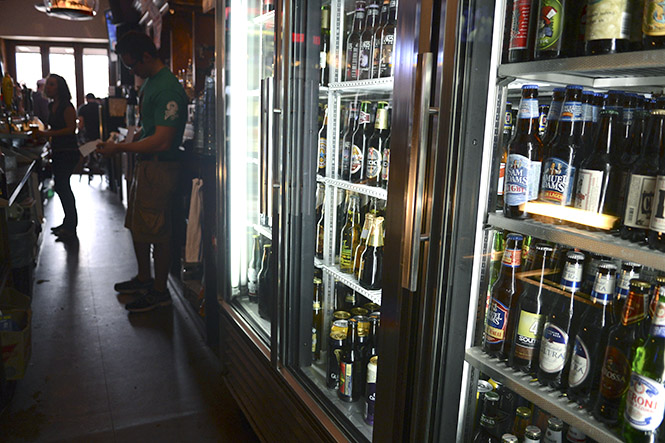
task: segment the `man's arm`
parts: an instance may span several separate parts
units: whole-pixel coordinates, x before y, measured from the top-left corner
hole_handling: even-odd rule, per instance
[[[167,151],[171,145],[176,133],[176,128],[165,126],[156,126],[155,133],[152,135],[135,142],[127,143],[101,142],[97,144],[98,150],[101,154],[109,155],[120,152],[147,153],[145,154]]]

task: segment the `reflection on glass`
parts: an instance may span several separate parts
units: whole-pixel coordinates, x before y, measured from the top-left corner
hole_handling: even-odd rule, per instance
[[[72,98],[72,103],[75,107],[79,105],[77,101],[76,76],[75,69],[74,49],[72,48],[51,47],[49,57],[50,73],[57,74],[64,78],[70,90]]]
[[[275,268],[273,264],[271,222],[272,209],[270,195],[272,179],[271,170],[273,148],[270,135],[272,128],[272,84],[274,49],[274,12],[261,14],[261,2],[257,0],[248,1],[232,0],[228,20],[226,69],[228,74],[226,125],[228,133],[226,144],[229,162],[229,196],[229,269],[233,303],[248,318],[267,342],[270,332],[270,323],[274,296],[272,292]]]

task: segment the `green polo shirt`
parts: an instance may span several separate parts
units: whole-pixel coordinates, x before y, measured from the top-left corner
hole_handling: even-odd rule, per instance
[[[140,110],[142,129],[140,140],[154,134],[157,126],[164,126],[177,128],[169,150],[157,153],[159,160],[171,161],[178,160],[180,152],[178,148],[181,144],[187,118],[187,108],[188,98],[182,86],[168,68],[165,67],[156,74],[145,81],[140,92],[141,99]]]

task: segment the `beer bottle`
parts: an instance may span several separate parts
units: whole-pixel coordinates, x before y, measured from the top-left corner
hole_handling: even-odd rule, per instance
[[[624,204],[630,171],[640,155],[641,150],[647,134],[647,122],[650,115],[649,111],[641,110],[634,113],[633,122],[630,128],[628,138],[623,140],[623,145],[621,151],[621,155],[618,166],[618,170],[620,178],[620,183],[616,199],[620,210],[619,214],[623,217],[624,209]]]
[[[569,355],[568,349],[575,303],[574,297],[581,287],[583,268],[585,257],[582,253],[572,251],[567,253],[565,266],[561,278],[562,289],[568,294],[556,298],[548,315],[543,330],[539,359],[539,368],[537,374],[537,378],[542,385],[548,386],[558,389],[564,386],[564,371]]]
[[[346,339],[346,332],[337,330],[332,330],[329,337],[328,346],[327,366],[326,375],[326,385],[328,389],[338,389],[339,374],[341,359],[342,348]]]
[[[619,209],[615,199],[620,185],[620,178],[616,170],[619,154],[618,138],[621,132],[620,122],[618,122],[618,112],[611,110],[603,110],[601,114],[600,126],[593,150],[581,163],[578,173],[574,207],[594,213],[608,214],[618,216]]]
[[[646,309],[650,288],[650,283],[639,280],[632,280],[630,284],[630,292],[621,315],[621,321],[610,329],[601,370],[600,383],[593,413],[598,420],[614,426],[618,421],[618,411],[621,400],[627,389],[631,371],[630,367],[636,348],[644,343],[643,324],[646,318]]]
[[[510,218],[527,218],[526,203],[537,198],[542,156],[542,144],[538,135],[538,87],[534,85],[524,85],[522,89],[522,98],[515,132],[508,146],[508,157],[507,161],[504,202],[504,214]]]
[[[360,37],[359,73],[359,79],[363,80],[371,78],[373,49],[372,46],[374,38],[375,29],[379,23],[379,5],[376,0],[372,0],[366,8],[366,19],[364,27]]]
[[[345,402],[354,402],[360,399],[363,381],[361,375],[361,361],[358,355],[357,347],[358,335],[357,327],[359,322],[354,318],[348,320],[348,326],[347,337],[344,343],[341,356],[340,363],[338,397]]]
[[[506,433],[501,436],[501,443],[519,443],[519,441],[518,437],[512,434]]]
[[[628,0],[612,3],[603,1],[597,2],[588,2],[586,14],[586,24],[585,37],[586,55],[603,54],[608,53],[623,52],[629,50],[630,31],[633,9],[633,2]]]
[[[317,239],[315,255],[318,259],[323,259],[324,253],[325,226],[325,201],[320,205],[320,214],[319,218],[317,222]],[[325,193],[323,197],[325,199]]]
[[[261,267],[258,276],[259,283],[258,304],[258,311],[260,316],[266,320],[270,320],[272,315],[273,295],[272,281],[273,281],[271,266],[271,259],[272,251],[270,243],[263,246],[263,255]]]
[[[542,432],[538,426],[530,425],[526,427],[525,434],[524,443],[541,443],[541,438]]]
[[[320,78],[319,82],[321,86],[327,86],[330,78],[330,5],[325,5],[321,7],[321,31],[320,54]]]
[[[379,70],[381,58],[381,38],[383,29],[387,23],[390,10],[390,0],[383,0],[380,12],[379,24],[375,28],[372,43],[371,78],[379,78]]]
[[[651,120],[648,124],[650,131],[639,158],[632,167],[628,183],[621,237],[634,242],[648,242],[650,224],[652,216],[652,203],[655,190],[660,154],[665,143],[665,110],[659,109],[651,112]]]
[[[508,358],[512,342],[512,334],[516,309],[517,299],[522,290],[522,283],[514,277],[520,269],[521,261],[521,250],[523,238],[521,234],[510,233],[506,239],[506,247],[504,252],[500,276],[492,288],[491,299],[487,318],[483,350],[491,356],[504,360]]]
[[[350,203],[350,197],[353,192],[339,188],[337,190],[337,201],[338,203],[335,211],[336,223],[335,225],[338,230],[341,225],[343,227],[346,222],[347,213]],[[336,235],[334,248],[335,254],[335,262],[338,263],[340,258],[341,242],[341,235]]]
[[[563,43],[567,23],[565,19],[567,0],[540,0],[538,10],[538,22],[535,53],[535,59],[549,59],[556,58],[562,55]]]
[[[499,419],[498,414],[499,395],[495,392],[491,391],[484,394],[483,410],[480,419],[480,427],[473,439],[473,443],[499,443],[498,439],[495,436]]]
[[[354,183],[359,183],[363,181],[365,172],[365,164],[368,142],[372,132],[370,117],[370,107],[371,103],[368,101],[362,101],[358,120],[358,124],[353,136],[351,150],[350,175],[350,180]]]
[[[387,189],[388,187],[390,166],[390,129],[384,142],[382,161],[381,176],[380,184],[383,189]]]
[[[659,434],[659,428],[663,420],[663,413],[665,409],[665,362],[663,355],[665,348],[665,288],[660,288],[658,295],[659,299],[655,314],[653,318],[649,336],[642,346],[637,347],[631,366],[631,374],[628,391],[624,395],[619,415],[621,422],[621,434],[626,441],[633,442],[641,441],[648,442],[654,442],[658,440]]]
[[[348,120],[345,128],[341,136],[342,143],[341,144],[341,159],[339,163],[339,176],[341,180],[350,181],[350,167],[353,136],[358,124],[358,102],[352,101],[349,105],[348,116]]]
[[[590,91],[583,91],[582,96],[582,121],[583,121],[581,134],[582,140],[581,146],[577,156],[581,161],[587,158],[593,150],[593,146],[596,126],[593,120],[593,105],[594,93]]]
[[[567,391],[569,399],[583,406],[587,406],[591,400],[599,382],[601,365],[607,341],[607,333],[610,327],[615,323],[612,305],[616,282],[616,266],[609,262],[605,262],[599,266],[591,296],[592,305],[586,307],[583,313],[575,323],[576,332],[571,360],[568,379],[569,387]]]
[[[548,418],[548,424],[546,433],[542,443],[562,443],[563,437],[563,422],[559,418],[555,417]]]
[[[368,141],[368,148],[366,154],[365,181],[369,186],[379,186],[380,182],[380,176],[382,165],[382,159],[385,142],[388,135],[388,102],[378,102],[375,121],[374,130]]]
[[[545,133],[546,128],[547,124],[547,115],[549,112],[549,105],[544,104],[540,104],[542,105],[539,105],[539,131],[538,129],[539,137],[542,139]]]
[[[659,49],[665,47],[665,22],[662,18],[665,14],[665,6],[659,0],[644,0],[644,12],[642,25],[643,39],[643,43],[644,49]]]
[[[650,295],[651,299],[649,305],[648,316],[649,320],[653,319],[658,304],[660,287],[665,285],[665,276],[661,275],[656,277],[656,282],[653,288],[652,294]],[[649,327],[645,330],[648,336],[650,328],[650,324]]]
[[[369,213],[365,216],[365,220],[361,232],[360,240],[358,246],[354,252],[354,269],[353,273],[359,280],[360,276],[360,267],[362,254],[367,246],[370,231],[373,223],[374,217],[373,213]]]
[[[582,86],[569,85],[566,89],[566,95],[554,140],[546,149],[548,157],[543,165],[542,180],[540,192],[540,201],[565,206],[571,206],[575,182],[575,169],[579,162],[576,158],[576,154],[580,147],[581,141],[582,117],[582,105],[581,100]]]
[[[353,274],[353,254],[360,241],[361,228],[360,225],[360,214],[358,204],[359,199],[357,195],[353,194],[350,199],[346,222],[341,231],[340,268],[341,272]]]
[[[258,276],[261,266],[261,256],[260,235],[252,235],[252,251],[248,269],[248,293],[249,301],[255,303],[258,301]]]
[[[361,35],[363,31],[363,27],[365,20],[365,0],[358,0],[355,5],[355,12],[353,22],[353,27],[346,41],[346,59],[345,81],[354,81],[359,79],[359,68],[360,46]]]
[[[384,241],[383,238],[383,217],[376,217],[373,221],[370,231],[367,246],[363,252],[361,258],[359,283],[363,288],[371,290],[379,290],[382,286],[383,250]]]
[[[616,319],[619,319],[623,311],[623,308],[630,290],[630,284],[632,280],[640,278],[640,274],[642,267],[640,264],[631,262],[623,262],[617,280],[615,299],[613,304],[614,306],[614,314]]]
[[[659,149],[660,154],[659,163],[652,206],[652,212],[649,227],[650,231],[648,236],[649,248],[665,251],[665,157],[663,154],[663,144]]]
[[[397,4],[397,0],[390,0],[388,18],[386,23],[383,27],[381,33],[381,45],[380,54],[379,73],[378,77],[382,78],[387,77],[392,77],[394,74],[394,49],[396,41],[396,34]]]
[[[517,316],[514,336],[513,351],[509,359],[509,364],[516,369],[526,373],[534,373],[537,367],[537,360],[544,320],[544,309],[543,288],[544,280],[548,277],[550,260],[554,249],[548,244],[540,243],[535,246],[536,258],[534,265],[540,267],[540,279],[538,285],[527,285],[526,289],[519,297],[516,310]]]
[[[529,426],[531,420],[532,412],[530,408],[523,406],[521,406],[516,409],[515,416],[512,429],[512,434],[516,436],[520,441],[524,440],[525,435],[527,426]]]
[[[508,154],[508,147],[512,136],[513,124],[512,105],[510,102],[506,102],[506,107],[504,115],[504,120],[502,136],[501,155],[499,170],[499,176],[497,190],[497,209],[502,209],[504,204],[505,170]]]
[[[511,21],[511,31],[508,49],[508,61],[512,63],[528,61],[533,53],[533,37],[535,29],[535,20],[533,14],[535,6],[535,0],[514,0]]]
[[[373,356],[369,361],[367,365],[367,376],[365,392],[365,396],[366,404],[364,418],[365,422],[371,426],[374,424],[374,418],[376,395],[376,382],[378,366],[378,356]]]
[[[635,113],[638,103],[638,95],[634,93],[625,93],[624,96],[622,105],[623,109],[623,115],[622,122],[624,131],[623,138],[626,139],[630,136],[630,129],[633,123],[634,123]]]
[[[487,315],[489,315],[492,289],[494,285],[501,273],[502,259],[505,246],[505,240],[503,231],[498,230],[493,232],[492,237],[492,245],[490,254],[489,273],[486,297],[485,316],[485,323],[487,323]]]
[[[313,314],[312,327],[312,360],[317,362],[320,358],[321,348],[321,343],[323,339],[323,315],[321,297],[323,288],[322,285],[322,280],[319,278],[314,278]]]
[[[565,96],[565,88],[553,88],[553,96],[547,116],[547,123],[545,132],[542,138],[542,142],[544,147],[548,146],[551,142],[556,134],[556,132]],[[547,155],[545,151],[543,155]]]
[[[318,133],[318,153],[317,157],[318,163],[317,173],[319,176],[326,177],[326,156],[327,146],[328,112],[328,108],[326,105],[324,113],[324,120],[322,125]]]

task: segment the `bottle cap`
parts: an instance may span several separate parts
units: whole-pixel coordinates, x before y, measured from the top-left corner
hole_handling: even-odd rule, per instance
[[[557,417],[550,417],[548,420],[548,428],[553,430],[556,431],[562,431],[563,429],[563,421]]]
[[[575,251],[571,251],[567,253],[567,260],[570,261],[584,261],[585,257],[583,253]]]
[[[651,288],[651,284],[650,283],[643,280],[633,279],[630,282],[630,289],[635,291],[642,292],[642,293],[649,292]]]
[[[531,409],[528,409],[530,408],[523,406],[521,406],[516,409],[516,415],[521,418],[527,418],[531,417],[532,413]]]
[[[631,269],[636,270],[641,270],[642,266],[641,264],[633,262],[623,262],[622,265],[622,269],[629,270]]]
[[[522,86],[522,90],[538,90],[538,85],[531,84],[527,84]]]
[[[488,401],[497,401],[499,400],[499,396],[496,392],[492,391],[485,393],[485,400]]]
[[[583,86],[579,85],[568,85],[567,87],[566,85],[566,90],[576,90],[583,91]]]

